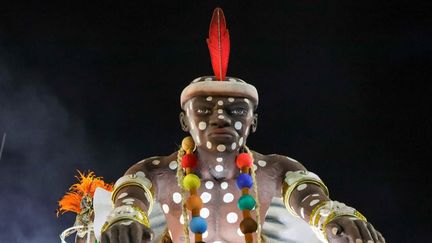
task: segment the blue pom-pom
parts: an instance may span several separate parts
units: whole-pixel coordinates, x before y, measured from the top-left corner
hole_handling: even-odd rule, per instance
[[[192,217],[192,219],[190,222],[190,228],[192,232],[196,234],[196,233],[200,233],[200,234],[204,233],[207,229],[207,223],[205,219],[201,217],[197,216],[196,217]]]
[[[239,189],[241,189],[247,187],[247,188],[251,188],[253,184],[253,180],[251,176],[248,174],[242,173],[237,177],[237,181],[236,182]]]

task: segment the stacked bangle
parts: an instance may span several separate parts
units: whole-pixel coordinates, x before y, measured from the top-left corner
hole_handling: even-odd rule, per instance
[[[133,220],[147,227],[148,228],[150,228],[150,224],[147,216],[146,213],[139,208],[134,206],[127,205],[123,205],[118,207],[117,207],[111,212],[102,228],[102,233],[106,230],[112,225],[120,221],[125,220]]]

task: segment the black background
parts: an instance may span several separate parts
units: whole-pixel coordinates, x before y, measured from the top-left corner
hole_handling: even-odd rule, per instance
[[[132,164],[145,157],[168,154],[174,151],[184,135],[178,124],[179,93],[195,77],[212,74],[205,38],[213,9],[218,5],[224,9],[231,37],[231,53],[228,75],[239,77],[256,86],[260,94],[258,131],[247,140],[250,147],[260,152],[285,154],[300,161],[310,170],[319,174],[329,187],[332,198],[356,207],[382,232],[389,242],[429,242],[431,209],[431,174],[427,167],[431,160],[431,61],[432,43],[431,6],[430,2],[358,1],[325,2],[321,1],[285,1],[262,4],[250,1],[210,2],[173,2],[125,1],[111,4],[100,1],[90,2],[75,2],[68,4],[18,3],[0,6],[0,135],[7,134],[1,161],[0,242],[57,242],[60,231],[73,224],[73,214],[68,214],[58,219],[55,215],[56,203],[74,180],[75,170],[93,170],[108,181],[114,181]]]

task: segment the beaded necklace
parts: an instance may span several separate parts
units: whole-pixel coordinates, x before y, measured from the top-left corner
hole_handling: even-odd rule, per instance
[[[190,136],[183,139],[181,148],[179,152],[178,157],[181,163],[182,173],[183,177],[180,180],[180,185],[184,190],[189,192],[189,197],[182,203],[183,213],[183,217],[186,216],[185,208],[191,212],[192,218],[189,223],[190,229],[195,234],[195,243],[204,243],[202,234],[207,231],[207,221],[199,215],[203,204],[201,198],[196,194],[201,184],[201,180],[193,171],[197,166],[198,162],[196,156],[193,152],[195,148],[195,144],[192,138]],[[242,191],[242,195],[239,199],[237,203],[238,208],[242,211],[243,219],[240,223],[240,230],[244,235],[246,243],[253,243],[253,233],[258,231],[258,242],[261,242],[261,234],[257,223],[251,216],[251,211],[255,209],[257,210],[257,220],[259,220],[259,210],[255,198],[249,194],[251,188],[253,185],[257,196],[257,192],[256,181],[254,184],[253,160],[252,156],[246,152],[241,152],[236,158],[236,165],[240,170],[240,174],[236,180],[237,187]],[[186,240],[186,242],[189,242],[189,232],[186,220],[184,229]]]

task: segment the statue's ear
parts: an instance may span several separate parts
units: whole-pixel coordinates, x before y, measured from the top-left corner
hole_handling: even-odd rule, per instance
[[[258,123],[258,114],[255,113],[253,119],[253,121],[250,127],[251,127],[251,133],[257,132],[256,131]]]
[[[188,119],[184,111],[181,111],[179,115],[179,119],[180,123],[181,126],[183,131],[188,132],[189,132],[190,129],[188,124]]]

